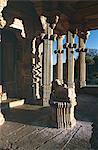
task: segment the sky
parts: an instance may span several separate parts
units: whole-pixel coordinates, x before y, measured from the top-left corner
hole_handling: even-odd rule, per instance
[[[93,49],[98,49],[98,30],[94,30],[90,31],[90,34],[86,43],[86,48]],[[57,55],[58,54],[54,54],[54,50],[58,49],[57,48],[57,41],[54,41],[53,46],[53,53],[52,51],[53,57],[53,64],[56,64],[57,59],[56,61]],[[67,61],[66,60],[66,51],[67,50],[63,49],[64,50],[63,57],[63,62]],[[78,53],[76,51],[74,54],[75,58],[77,58],[78,57]],[[66,36],[63,40],[63,44],[67,43],[66,42]],[[76,43],[78,43],[78,38],[76,35],[75,42]]]

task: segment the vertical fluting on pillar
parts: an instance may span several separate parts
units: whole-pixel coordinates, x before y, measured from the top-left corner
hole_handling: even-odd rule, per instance
[[[7,1],[9,0],[1,0],[0,3],[0,52],[1,50],[2,35],[2,30],[6,24],[6,22],[3,17],[2,14],[2,10],[5,9],[3,8],[7,6]],[[2,87],[0,89],[0,125],[2,125],[3,124],[5,120],[3,115],[1,111],[1,107],[2,93]],[[0,61],[1,61],[1,60],[0,59]],[[3,85],[0,85],[1,86]]]
[[[84,39],[79,37],[79,49],[80,47],[79,56],[79,69],[80,73],[79,71],[80,84],[80,88],[87,86],[86,85],[86,67],[85,54],[85,50],[84,52],[85,46],[85,40]]]
[[[62,57],[63,53],[63,44],[62,46],[63,42],[62,44],[63,36],[59,36],[57,40],[57,59],[56,72],[56,78],[60,80],[61,83],[63,83],[63,61]]]
[[[74,108],[76,105],[77,104],[76,101],[75,85],[74,82],[74,45],[73,47],[74,41],[74,34],[72,32],[68,31],[67,34],[66,38],[67,44],[68,45],[66,49],[67,53],[66,51],[67,56],[65,57],[67,57],[66,61],[67,65],[67,76],[68,92],[68,96],[70,103],[70,107],[69,118],[69,122],[68,126],[70,127],[74,127],[76,124],[76,120],[74,116]]]

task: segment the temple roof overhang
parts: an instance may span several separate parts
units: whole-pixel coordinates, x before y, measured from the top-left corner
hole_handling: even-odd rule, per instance
[[[25,27],[29,35],[32,33],[35,35],[39,34],[39,33],[43,32],[43,29],[41,24],[40,17],[41,15],[46,16],[48,21],[52,24],[54,22],[54,18],[55,16],[59,16],[59,20],[54,31],[54,33],[61,34],[66,34],[66,31],[70,30],[74,31],[77,29],[82,30],[80,31],[85,31],[89,30],[98,29],[98,1],[96,0],[87,1],[79,0],[75,0],[71,1],[67,0],[63,1],[54,1],[56,0],[44,1],[46,0],[41,1],[27,0],[26,1],[20,0],[22,1],[14,0],[9,0],[6,8],[4,8],[3,13],[7,21],[7,25],[10,25],[15,17],[23,20],[25,25]]]

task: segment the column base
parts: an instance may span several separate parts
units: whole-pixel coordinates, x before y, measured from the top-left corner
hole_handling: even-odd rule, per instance
[[[74,118],[74,114],[72,114],[72,109],[71,111],[72,107],[71,104],[67,102],[53,102],[51,105],[51,118],[52,124],[51,122],[52,126],[53,126],[57,128],[72,129],[76,124],[76,119]],[[73,108],[74,110],[74,107]]]
[[[86,86],[86,81],[80,81],[80,88],[81,88]]]
[[[67,85],[68,83],[68,88],[75,88],[75,82],[68,82]]]
[[[58,83],[58,85],[63,85],[64,83],[64,81],[57,78],[56,79],[55,81],[59,82]]]
[[[43,88],[43,96],[42,100],[43,106],[50,106],[49,101],[50,101],[51,87],[50,85],[44,85]]]
[[[49,101],[48,99],[43,99],[42,105],[45,107],[50,106]]]
[[[5,121],[5,119],[2,113],[0,111],[0,125],[3,125]]]

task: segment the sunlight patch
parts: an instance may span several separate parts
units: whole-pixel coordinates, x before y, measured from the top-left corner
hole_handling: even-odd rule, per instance
[[[15,18],[14,19],[13,24],[10,25],[10,27],[22,30],[21,35],[23,38],[26,38],[25,30],[24,29],[23,21],[19,19]]]

